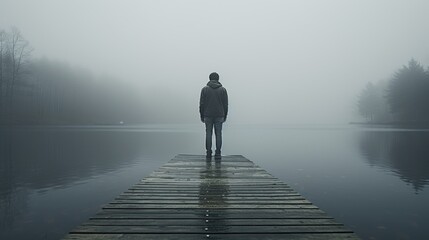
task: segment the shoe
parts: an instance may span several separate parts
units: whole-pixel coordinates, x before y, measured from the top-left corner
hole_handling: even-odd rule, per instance
[[[220,151],[216,151],[215,155],[215,159],[220,159],[221,158],[221,154]]]
[[[212,152],[211,151],[207,151],[206,156],[207,160],[208,159],[212,157]]]

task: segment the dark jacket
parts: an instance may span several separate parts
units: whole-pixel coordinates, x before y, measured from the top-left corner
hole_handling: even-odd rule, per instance
[[[226,118],[228,111],[228,99],[227,92],[220,82],[215,80],[210,80],[207,84],[201,91],[200,101],[199,108],[201,118],[206,117],[222,117]]]

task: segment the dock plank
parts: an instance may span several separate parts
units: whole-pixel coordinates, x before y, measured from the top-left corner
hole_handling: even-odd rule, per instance
[[[267,234],[275,232],[276,234],[287,233],[287,234],[294,233],[353,233],[342,226],[321,225],[315,226],[272,226],[274,225],[266,226],[232,226],[224,224],[218,225],[208,225],[204,226],[194,226],[190,225],[185,227],[173,225],[168,225],[160,227],[158,226],[129,226],[131,225],[120,226],[116,225],[112,226],[93,226],[83,225],[70,232],[73,233],[120,233],[125,234],[129,233],[133,234],[138,233],[150,233],[154,234],[159,233],[173,233],[177,234],[186,233],[207,234],[226,233],[245,233],[258,234],[262,233]]]

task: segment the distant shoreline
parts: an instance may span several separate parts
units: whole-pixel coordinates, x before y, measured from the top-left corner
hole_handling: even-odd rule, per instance
[[[391,122],[349,122],[349,124],[354,125],[373,126],[375,125],[378,126],[405,127],[414,127],[418,128],[423,127],[429,127],[429,122],[408,122],[395,121]]]
[[[28,128],[35,127],[66,127],[75,128],[84,127],[82,128],[91,127],[123,127],[127,128],[132,127],[146,126],[157,125],[155,126],[164,125],[193,125],[198,123],[127,123],[122,124],[114,123],[82,123],[78,124],[56,123],[20,123],[8,124],[0,123],[0,128],[4,128],[11,127],[13,128],[18,127]],[[429,128],[429,122],[365,122],[351,121],[351,122],[340,124],[344,126],[349,125],[367,127],[374,126],[382,127],[421,128]],[[269,125],[295,125],[297,124],[266,124]],[[302,124],[305,125],[313,126],[315,124]],[[302,127],[299,123],[298,125]]]

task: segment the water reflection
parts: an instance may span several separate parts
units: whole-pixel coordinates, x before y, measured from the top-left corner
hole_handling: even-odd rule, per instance
[[[97,134],[79,131],[66,132],[62,131],[22,131],[14,129],[1,129],[0,135],[0,239],[2,235],[7,239],[14,230],[21,235],[25,233],[20,230],[22,224],[38,220],[30,218],[35,212],[27,206],[35,204],[30,199],[35,190],[39,194],[54,188],[63,188],[81,182],[98,174],[114,170],[121,166],[131,163],[136,160],[139,152],[135,149],[139,149],[136,142],[130,141],[126,144],[118,142],[121,138],[116,134],[116,138],[108,137],[108,133],[101,133]]]
[[[222,169],[221,159],[216,159],[213,166],[211,159],[206,159],[206,167],[200,173],[201,182],[199,188],[199,205],[201,209],[204,209],[206,215],[203,225],[208,233],[213,232],[226,232],[228,224],[226,222],[227,208],[227,201],[229,190],[228,180],[223,174],[225,170]]]
[[[388,132],[366,131],[361,133],[360,140],[360,149],[361,153],[370,165],[389,169],[399,176],[404,182],[412,185],[416,193],[419,193],[429,182],[429,132],[409,131],[398,131]]]
[[[79,128],[39,128],[0,128],[0,239],[57,239],[76,224],[93,211],[98,209],[100,202],[106,202],[114,196],[116,189],[122,189],[121,184],[128,186],[161,165],[163,161],[155,161],[160,159],[164,161],[189,146],[189,139],[195,139],[191,134],[170,132],[143,132],[115,131],[118,129],[99,129],[95,130]],[[120,170],[131,166],[144,164],[144,169],[140,172],[141,176],[127,174],[122,178],[118,178],[116,182],[108,182],[114,179],[106,177],[109,173],[120,174]],[[96,185],[100,187],[95,194],[89,194],[86,190],[87,184]],[[79,196],[84,205],[78,205],[78,201],[68,197],[78,193],[86,193]],[[181,141],[176,141],[179,134]],[[171,147],[165,149],[165,144]]]
[[[2,131],[0,137],[0,230],[4,229],[8,229],[12,227],[15,223],[27,209],[27,199],[28,191],[13,191],[16,187],[16,177],[15,172],[20,171],[19,167],[15,165],[11,158],[12,154],[12,142],[8,140],[12,138],[12,131]]]

